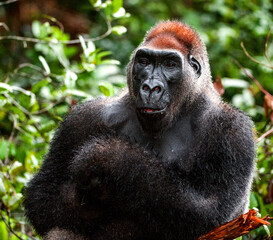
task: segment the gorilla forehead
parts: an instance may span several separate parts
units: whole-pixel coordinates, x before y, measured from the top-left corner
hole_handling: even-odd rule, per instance
[[[135,54],[136,58],[139,57],[143,56],[143,57],[147,56],[152,57],[156,59],[158,58],[163,59],[167,59],[169,58],[175,60],[181,60],[182,63],[184,58],[183,56],[179,51],[172,49],[162,49],[152,48],[142,47],[138,49]]]

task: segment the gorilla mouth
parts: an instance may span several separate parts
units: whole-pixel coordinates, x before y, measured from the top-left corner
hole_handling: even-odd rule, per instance
[[[147,114],[151,115],[158,114],[164,114],[166,110],[166,107],[162,109],[146,108],[142,108],[138,110],[143,114]]]

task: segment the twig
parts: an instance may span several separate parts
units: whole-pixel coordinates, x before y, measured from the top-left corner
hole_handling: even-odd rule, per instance
[[[32,114],[34,115],[38,115],[48,111],[57,105],[65,100],[65,97],[62,98],[56,102],[54,103],[49,104],[48,106],[38,111],[33,112]]]
[[[6,166],[9,162],[8,159],[9,152],[9,148],[14,135],[17,123],[17,121],[13,114],[11,114],[13,119],[13,125],[11,133],[8,140],[8,149],[7,147],[8,151],[6,152],[5,161],[6,162],[4,162]]]
[[[45,72],[42,68],[39,67],[29,63],[24,63],[20,64],[16,69],[14,69],[12,73],[8,74],[8,75],[4,81],[6,83],[8,83],[11,75],[18,74],[19,71],[24,68],[28,67],[33,69],[39,72],[45,77],[50,77],[48,76],[56,77],[56,75],[54,74]],[[27,75],[28,77],[31,75]],[[35,80],[37,80],[36,78]]]
[[[6,220],[1,211],[1,207],[0,210],[0,215],[2,220],[11,233],[17,237],[18,239],[23,240],[23,238],[22,238],[18,235],[16,233],[6,221]]]
[[[260,141],[268,136],[273,133],[273,127],[272,129],[268,131],[261,136],[255,141],[258,142]]]
[[[10,0],[0,3],[0,7],[1,6],[15,2],[19,1],[17,0]]]
[[[58,26],[59,26],[59,27],[63,33],[64,30],[64,27],[62,23],[60,21],[53,17],[45,14],[44,14],[41,16],[47,19],[48,19],[53,22]]]
[[[7,25],[3,22],[1,22],[0,25],[2,27],[7,31],[11,31],[10,30]]]
[[[14,36],[9,35],[11,36],[0,36],[0,40],[5,40],[3,39],[9,40],[13,40],[27,42],[37,43],[56,44],[60,44],[60,43],[69,45],[72,44],[79,44],[80,42],[80,40],[79,39],[67,40],[44,40],[35,38],[16,36],[12,35]],[[107,27],[107,31],[103,34],[97,37],[93,38],[83,38],[83,39],[85,42],[96,41],[100,40],[106,37],[111,34],[112,30],[111,22],[107,20],[106,21]]]
[[[273,69],[273,66],[272,65],[268,65],[261,62],[253,58],[247,51],[245,47],[243,42],[241,42],[241,47],[242,47],[245,54],[254,62],[264,66],[268,68],[269,68]]]
[[[27,115],[27,116],[30,120],[31,118],[32,117],[30,112],[19,104],[18,102],[8,95],[9,94],[4,93],[3,95],[7,98],[9,98],[12,104],[16,106],[19,109],[26,115]],[[34,127],[35,127],[37,131],[41,131],[39,129],[39,125],[36,123],[34,123]]]
[[[268,51],[267,53],[268,48],[268,44],[271,33],[271,29],[270,29],[267,35],[266,41],[265,44],[265,55],[268,62],[272,68],[273,68],[272,64],[268,55]]]
[[[260,218],[255,215],[257,215],[256,211],[252,209],[248,213],[240,215],[239,217],[227,223],[221,225],[212,230],[206,234],[201,236],[196,240],[231,240],[246,234],[255,229],[263,225],[270,225],[269,221],[273,220],[272,219],[271,217],[267,216]]]
[[[266,95],[269,93],[264,89],[256,78],[248,71],[235,59],[233,59],[233,60],[237,66],[239,66],[247,76],[253,80],[257,85],[262,92]]]

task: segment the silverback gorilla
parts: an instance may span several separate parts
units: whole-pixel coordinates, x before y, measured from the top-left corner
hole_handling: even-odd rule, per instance
[[[25,189],[25,203],[26,215],[37,232],[47,240],[73,239],[80,240],[193,240],[217,226],[236,217],[247,209],[253,172],[255,151],[251,121],[244,113],[221,101],[220,97],[213,87],[206,49],[196,32],[185,24],[175,21],[167,21],[160,23],[149,31],[141,45],[134,51],[127,70],[128,92],[116,98],[96,99],[77,106],[63,121],[56,133],[42,167]]]

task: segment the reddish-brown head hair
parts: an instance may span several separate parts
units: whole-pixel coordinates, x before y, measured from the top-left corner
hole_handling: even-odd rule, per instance
[[[202,48],[203,46],[202,42],[199,37],[197,33],[191,28],[187,25],[177,21],[166,21],[158,24],[147,33],[142,46],[146,46],[150,48],[163,49],[174,49],[179,51],[183,54],[186,54],[194,48]]]

